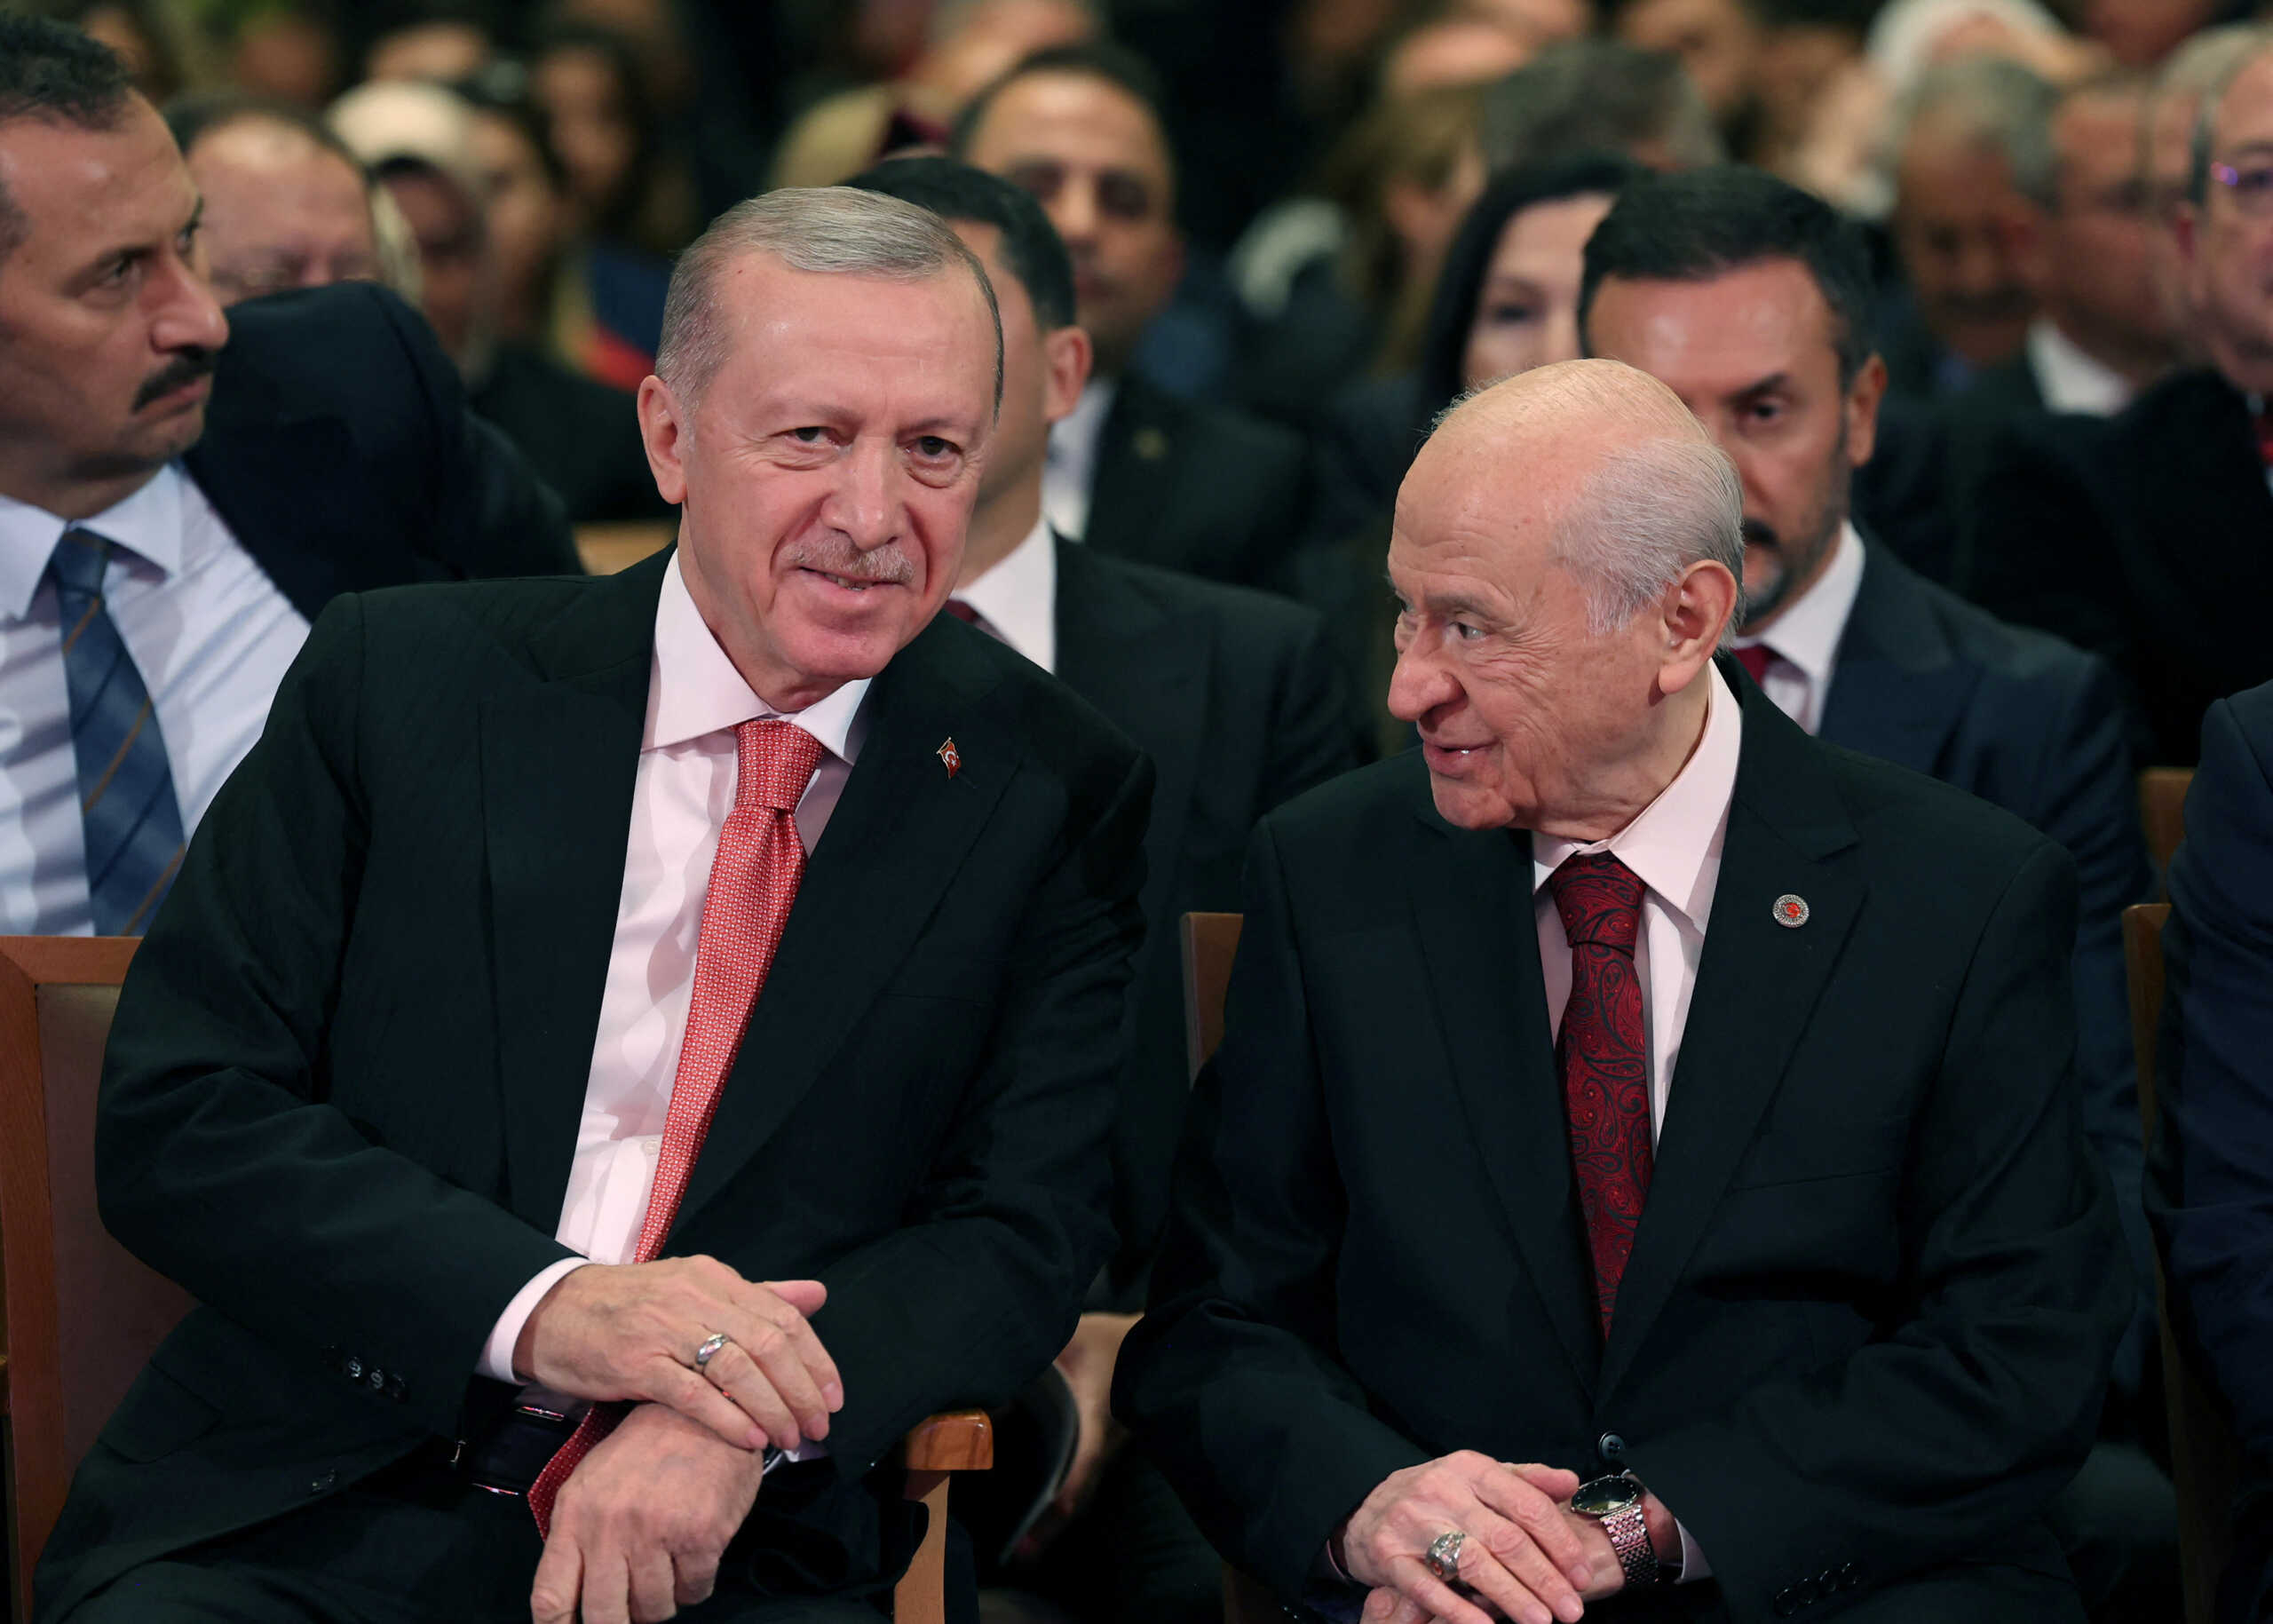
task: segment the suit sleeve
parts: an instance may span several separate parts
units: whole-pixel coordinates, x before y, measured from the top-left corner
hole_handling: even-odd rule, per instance
[[[1303,974],[1278,856],[1268,821],[1255,837],[1248,863],[1242,939],[1230,990],[1224,1044],[1199,1080],[1178,1165],[1175,1206],[1153,1276],[1150,1311],[1122,1346],[1113,1402],[1217,1550],[1286,1596],[1302,1592],[1332,1532],[1390,1474],[1428,1459],[1428,1454],[1371,1413],[1360,1386],[1336,1358],[1334,1272],[1346,1218],[1305,1002]]]
[[[2078,463],[2103,451],[2103,426],[2065,417],[1998,430],[1982,463],[1984,471],[1970,503],[1960,562],[1959,590],[2000,618],[2044,630],[2106,660],[2126,682],[2134,680],[2128,625],[2119,605],[2121,573],[2114,521]],[[2072,447],[2048,439],[2047,427],[2079,436]]]
[[[1065,852],[1029,901],[984,1066],[898,1230],[820,1271],[830,1295],[813,1325],[839,1367],[847,1399],[826,1442],[842,1477],[863,1477],[919,1420],[947,1406],[1002,1405],[1055,1358],[1073,1334],[1084,1293],[1111,1248],[1108,1151],[1124,994],[1144,926],[1137,899],[1144,871],[1143,840],[1153,788],[1151,764],[1138,756],[1091,821],[1073,833]]]
[[[1259,811],[1268,812],[1300,794],[1360,764],[1350,727],[1344,678],[1329,645],[1324,622],[1312,620],[1276,674],[1277,693],[1265,740],[1269,760],[1259,798]]]
[[[584,574],[560,498],[539,479],[504,434],[470,408],[458,374],[423,320],[400,301],[384,296],[380,304],[400,344],[428,418],[432,446],[428,507],[431,534],[416,542],[464,579]]]
[[[569,1254],[553,1238],[379,1144],[325,1097],[326,1034],[337,1005],[368,833],[357,741],[360,693],[365,678],[365,625],[360,600],[344,596],[323,612],[275,697],[264,735],[201,822],[168,900],[137,954],[121,996],[106,1061],[95,1143],[98,1195],[104,1223],[130,1250],[210,1306],[313,1365],[326,1348],[356,1348],[403,1379],[400,1398],[412,1419],[439,1435],[454,1433],[481,1347],[501,1309],[533,1274]]]
[[[2134,1318],[2117,1361],[2116,1386],[2129,1398],[2138,1396],[2147,1348],[2157,1335],[2152,1296],[2152,1250],[2141,1201],[2144,1153],[2140,1132],[2135,1052],[2131,1032],[2121,920],[2124,908],[2150,899],[2154,881],[2139,816],[2130,740],[2131,716],[2111,672],[2095,658],[2083,680],[2070,686],[2064,710],[2042,734],[2044,799],[2031,822],[2065,848],[2079,866],[2079,908],[2074,968],[2079,1028],[2078,1070],[2087,1134],[2111,1174],[2137,1289]]]
[[[2212,707],[2204,725],[2201,761],[2185,804],[2186,836],[2170,867],[2172,911],[2165,932],[2166,987],[2158,1064],[2158,1125],[2148,1200],[2166,1267],[2174,1319],[2208,1362],[2247,1450],[2261,1460],[2273,1455],[2273,773],[2230,700]]]
[[[2081,1464],[2095,1435],[2115,1344],[2134,1298],[2107,1179],[2085,1142],[2072,1074],[2071,945],[2076,890],[2070,860],[2047,845],[2023,864],[1977,939],[1936,1076],[1921,1102],[1897,1213],[1906,1281],[1879,1339],[1841,1362],[1763,1384],[1733,1406],[1634,1447],[1629,1465],[1698,1538],[1735,1620],[1776,1618],[1778,1596],[1821,1572],[1853,1565],[1866,1587],[1987,1549],[2027,1524]]]

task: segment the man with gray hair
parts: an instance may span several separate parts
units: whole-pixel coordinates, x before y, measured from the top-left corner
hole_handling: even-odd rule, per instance
[[[2082,1617],[2040,1512],[2084,1454],[2130,1296],[2111,1196],[2082,1136],[2071,1075],[2073,863],[2016,820],[1944,786],[1810,740],[1720,651],[1738,614],[1743,505],[1737,472],[1669,388],[1620,361],[1539,368],[1469,398],[1436,429],[1400,491],[1388,566],[1401,606],[1390,708],[1418,726],[1420,749],[1335,781],[1263,820],[1219,1052],[1199,1084],[1151,1313],[1123,1348],[1116,1403],[1223,1553],[1287,1597],[1372,1624],[1572,1621],[1613,1595],[1621,1616],[1754,1620],[1832,1602],[1845,1618],[1969,1623]]]
[[[730,209],[679,260],[639,415],[658,489],[682,511],[678,548],[616,577],[344,598],[318,621],[257,747],[202,825],[120,1002],[100,1112],[98,1184],[110,1229],[202,1303],[161,1349],[83,1466],[39,1573],[42,1618],[100,1620],[699,1620],[872,1619],[923,1528],[879,1462],[930,1412],[1004,1401],[1062,1348],[1111,1237],[1104,1205],[1121,995],[1136,940],[1150,768],[1097,714],[1001,645],[939,610],[955,578],[1001,398],[1002,330],[984,270],[937,217],[892,199],[835,188],[778,193]]]

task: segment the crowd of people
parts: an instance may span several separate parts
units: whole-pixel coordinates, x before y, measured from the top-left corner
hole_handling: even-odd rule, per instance
[[[1302,1614],[1391,1624],[1616,1617],[2174,1620],[2182,1585],[2155,1281],[2245,1454],[2221,1618],[2273,1619],[2273,651],[2253,621],[2273,570],[2273,26],[2214,0],[1309,0],[72,1],[0,26],[0,933],[143,935],[106,1066],[98,1168],[111,1231],[198,1299],[85,1462],[38,1569],[45,1620],[873,1619],[923,1529],[881,1462],[925,1414],[986,1405],[1002,1464],[956,1492],[949,1604],[960,1624],[1213,1624],[1230,1567]],[[2157,1133],[2142,1146],[2123,914],[2171,900]],[[1223,1049],[1192,1084],[1179,919],[1243,913]],[[2176,857],[2150,856],[2136,785],[2146,767],[2195,770]]]

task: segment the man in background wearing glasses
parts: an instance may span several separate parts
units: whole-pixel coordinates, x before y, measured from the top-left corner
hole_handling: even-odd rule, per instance
[[[2144,760],[2190,766],[2197,760],[2202,716],[2213,701],[2273,677],[2273,641],[2263,637],[2259,606],[2273,595],[2273,36],[2268,36],[2204,99],[2197,124],[2187,196],[2174,222],[2195,327],[2188,337],[2208,366],[2166,379],[2101,428],[2070,419],[2016,426],[1988,451],[1991,471],[1977,502],[1960,588],[2004,617],[2050,630],[2110,659],[2136,689],[2150,726]]]

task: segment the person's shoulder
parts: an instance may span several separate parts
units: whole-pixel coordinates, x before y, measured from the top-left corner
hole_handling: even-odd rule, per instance
[[[1208,622],[1220,643],[1237,649],[1260,648],[1276,655],[1298,647],[1318,633],[1324,623],[1317,611],[1277,594],[1254,588],[1217,582],[1113,555],[1073,543],[1060,552],[1070,563],[1061,569],[1061,583],[1070,581],[1081,588],[1144,601],[1163,613],[1191,616]]]
[[[561,624],[589,616],[594,664],[606,663],[618,638],[600,634],[622,630],[651,640],[656,590],[644,567],[621,574],[595,576],[530,576],[404,585],[355,594],[352,599],[368,647],[400,651],[418,661],[460,667],[501,657],[517,663],[526,661],[533,647]]]
[[[375,282],[351,281],[267,296],[230,307],[229,337],[219,356],[215,387],[217,409],[226,416],[247,399],[258,396],[281,417],[325,413],[389,419],[391,397],[424,370],[439,371],[447,364],[424,319],[398,295]]]
[[[1093,703],[1001,641],[941,612],[894,661],[903,669],[889,674],[894,687],[935,694],[958,685],[974,693],[981,704],[1002,717],[1029,760],[1067,779],[1112,787],[1122,781],[1144,753],[1137,745]]]
[[[1422,757],[1417,748],[1339,775],[1287,801],[1262,820],[1280,852],[1306,857],[1324,872],[1348,877],[1374,871],[1382,857],[1421,836],[1461,834],[1437,816]]]
[[[1912,593],[1922,608],[1938,622],[1958,658],[1980,669],[1985,680],[2063,691],[2084,689],[2110,676],[2104,661],[2051,633],[2004,620],[1946,587],[1909,571],[1894,559],[1874,559],[1871,567],[1885,571],[1891,589]]]
[[[1139,435],[1148,429],[1168,435],[1172,444],[1208,448],[1217,461],[1250,465],[1300,464],[1306,452],[1303,437],[1294,430],[1229,405],[1177,396],[1132,374],[1121,382]]]
[[[1928,881],[1908,893],[1911,902],[1932,910],[1954,895],[1970,894],[1996,897],[2022,866],[2046,854],[2071,867],[2064,849],[2016,814],[1928,774],[1825,741],[1809,741],[1857,836],[1872,855],[1872,865],[1882,872]]]

